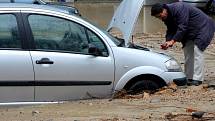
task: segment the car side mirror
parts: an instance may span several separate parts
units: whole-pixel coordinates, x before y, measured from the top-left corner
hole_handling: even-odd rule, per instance
[[[88,47],[89,45],[88,52],[88,53],[95,56],[99,56],[102,55],[102,54],[99,49],[98,47],[97,47],[93,44],[89,44]]]

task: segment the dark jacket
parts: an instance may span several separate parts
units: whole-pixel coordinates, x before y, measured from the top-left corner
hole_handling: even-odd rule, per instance
[[[164,5],[164,8],[166,8],[168,12],[168,16],[166,20],[164,20],[164,22],[166,25],[167,26],[166,39],[168,41],[172,39],[173,39],[179,42],[182,42],[183,46],[186,46],[186,41],[191,40],[193,40],[200,50],[204,51],[210,43],[213,37],[215,30],[215,24],[213,20],[208,16],[200,10],[185,3],[179,2],[175,2],[177,3],[168,4]]]

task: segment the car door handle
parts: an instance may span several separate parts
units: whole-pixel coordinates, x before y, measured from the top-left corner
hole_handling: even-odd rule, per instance
[[[43,58],[40,60],[36,60],[36,64],[53,64],[55,63],[48,58]]]

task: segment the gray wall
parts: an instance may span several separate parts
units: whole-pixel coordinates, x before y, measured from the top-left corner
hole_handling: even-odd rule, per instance
[[[177,2],[179,0],[145,0],[144,3],[146,5],[152,5],[156,3],[166,3]]]

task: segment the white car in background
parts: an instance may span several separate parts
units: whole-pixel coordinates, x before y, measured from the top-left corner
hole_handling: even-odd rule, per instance
[[[191,5],[201,9],[202,10],[207,14],[213,14],[214,16],[215,12],[215,0],[178,0],[180,1]]]
[[[128,48],[128,42],[132,32],[134,24],[141,8],[143,0],[139,1],[124,0],[120,5],[114,16],[109,28],[118,27],[120,30],[125,29],[123,32],[125,43],[121,40],[115,38],[105,31],[88,22],[79,16],[71,14],[64,10],[44,5],[22,4],[8,3],[4,4],[0,4],[0,102],[19,102],[52,101],[59,101],[83,99],[95,97],[104,98],[111,97],[116,92],[124,89],[130,92],[138,92],[144,90],[155,90],[171,82],[181,85],[186,84],[186,77],[177,61],[173,57],[144,48],[133,44],[132,48]]]
[[[184,2],[196,7],[202,8],[206,7],[206,5],[209,0],[181,0],[179,1]]]

